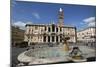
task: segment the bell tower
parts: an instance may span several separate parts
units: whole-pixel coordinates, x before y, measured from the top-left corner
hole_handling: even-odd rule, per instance
[[[64,24],[64,13],[62,9],[62,8],[59,9],[58,18],[58,24],[59,26],[63,26]]]

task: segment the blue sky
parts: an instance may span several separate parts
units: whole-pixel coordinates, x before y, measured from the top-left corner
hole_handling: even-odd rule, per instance
[[[11,17],[12,23],[14,23],[21,26],[21,24],[25,24],[29,22],[33,23],[34,24],[47,24],[52,23],[52,20],[56,25],[58,22],[58,14],[59,8],[62,8],[64,11],[64,23],[65,25],[69,25],[76,26],[78,30],[79,30],[86,27],[91,26],[95,26],[96,11],[96,7],[94,6],[89,6],[83,5],[85,6],[80,5],[76,5],[62,4],[56,4],[52,3],[54,4],[46,3],[30,2],[14,1],[13,1],[11,5]]]

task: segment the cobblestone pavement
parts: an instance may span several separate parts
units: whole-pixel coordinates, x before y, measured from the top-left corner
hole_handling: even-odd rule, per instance
[[[22,48],[12,47],[11,52],[11,67],[17,67],[15,66],[19,63],[17,59],[18,55],[27,49],[28,48]]]

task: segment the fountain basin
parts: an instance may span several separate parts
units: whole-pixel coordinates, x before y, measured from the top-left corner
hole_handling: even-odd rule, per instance
[[[91,57],[95,57],[95,50],[85,46],[79,46],[79,48],[82,52],[84,57],[84,59],[74,59],[69,56],[69,54],[72,50],[67,51],[63,51],[63,48],[61,47],[51,47],[39,49],[31,49],[22,53],[18,56],[18,60],[21,62],[26,62],[30,64],[28,65],[39,64],[54,63],[58,62],[62,62],[67,61],[65,62],[72,60],[70,61],[79,62],[87,61],[86,58]],[[70,46],[70,48],[71,50],[73,46]]]

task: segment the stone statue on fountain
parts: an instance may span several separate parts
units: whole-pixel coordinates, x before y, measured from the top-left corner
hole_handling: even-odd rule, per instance
[[[70,50],[67,40],[71,39],[69,38],[71,37],[64,37],[62,38],[64,47],[63,46],[64,51],[69,51]]]
[[[74,59],[79,59],[77,60],[82,59],[83,59],[82,53],[80,49],[77,47],[73,47],[73,48],[70,54],[68,55]]]
[[[69,55],[72,59],[76,59],[79,60],[83,59],[82,52],[78,47],[75,47],[71,48],[73,49],[69,48],[68,40],[71,38],[67,36],[68,37],[64,37],[62,38],[63,42],[63,50],[66,52],[71,51],[69,50],[73,50],[69,53]]]

